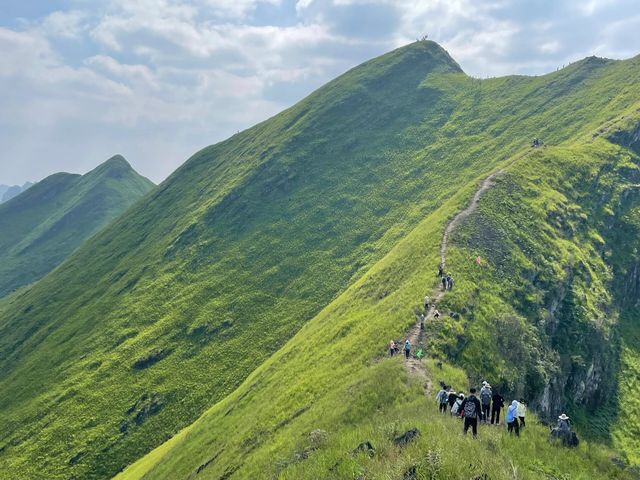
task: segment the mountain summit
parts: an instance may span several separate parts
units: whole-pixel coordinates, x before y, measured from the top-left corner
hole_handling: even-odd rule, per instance
[[[151,182],[137,174],[122,156],[116,155],[83,176],[65,173],[51,175],[16,197],[0,206],[0,293],[0,297],[43,276],[55,267],[88,238],[112,220],[153,187]]]
[[[592,351],[608,358],[599,364],[585,345],[613,334],[614,323],[600,316],[612,298],[605,284],[593,278],[581,284],[570,282],[602,269],[601,259],[592,264],[578,260],[606,258],[610,240],[603,227],[619,219],[632,239],[635,226],[610,208],[623,192],[611,189],[617,174],[635,175],[633,154],[607,140],[612,130],[628,131],[619,118],[633,119],[640,92],[640,60],[634,59],[587,69],[569,68],[540,77],[517,76],[484,80],[467,77],[443,49],[432,42],[416,42],[355,67],[275,117],[198,152],[151,193],[83,245],[54,271],[0,307],[0,390],[9,393],[0,399],[0,416],[8,421],[0,436],[0,469],[17,478],[108,478],[141,457],[123,476],[133,478],[357,478],[378,467],[381,477],[403,478],[395,459],[410,471],[412,450],[397,450],[391,440],[409,429],[429,411],[421,382],[455,381],[463,391],[482,374],[491,374],[510,395],[525,394],[542,417],[562,408],[603,405],[596,386],[612,386],[618,362],[601,340]],[[447,263],[456,278],[456,289],[442,299],[443,320],[429,338],[429,373],[415,380],[396,359],[382,359],[390,338],[401,338],[415,323],[415,313],[435,285],[442,238],[448,221],[465,208],[482,178],[502,169],[512,173],[498,190],[489,190],[471,220],[491,226],[486,236],[460,226],[457,244],[449,248]],[[464,443],[475,459],[491,460],[497,478],[506,478],[512,458],[496,448],[506,443],[497,432],[492,445]],[[460,446],[442,443],[428,447],[446,468],[467,478],[493,476],[454,457]],[[576,453],[564,457],[582,473],[590,469],[606,478],[612,464]],[[381,442],[383,456],[367,460],[352,451],[370,435]],[[471,271],[466,261],[473,249],[496,252],[483,264],[492,270]],[[607,209],[589,204],[594,179],[602,179]],[[509,222],[510,195],[523,201],[518,224]],[[438,421],[423,440],[446,438],[446,421]],[[568,475],[567,467],[552,459],[555,476]],[[518,447],[503,451],[527,458],[531,452]],[[551,150],[529,148],[536,136]],[[564,315],[542,316],[552,306]],[[524,165],[531,178],[513,173]],[[516,333],[512,342],[497,326]],[[545,296],[546,291],[568,292],[561,297]],[[591,310],[581,310],[580,299],[586,299]],[[547,252],[562,256],[546,262]]]

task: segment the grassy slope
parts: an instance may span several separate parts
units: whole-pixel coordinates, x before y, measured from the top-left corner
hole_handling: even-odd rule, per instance
[[[13,394],[0,400],[0,414],[9,420],[0,440],[0,466],[10,471],[52,478],[73,475],[103,477],[118,470],[195,419],[210,404],[224,398],[310,318],[393,247],[403,236],[454,192],[518,151],[535,134],[552,143],[599,124],[619,112],[640,90],[638,59],[622,62],[586,60],[554,74],[536,78],[513,77],[483,81],[467,78],[439,48],[429,42],[411,45],[356,68],[278,116],[196,155],[152,194],[32,289],[11,299],[4,313],[6,323],[0,342],[0,387]]]
[[[547,440],[548,430],[531,418],[521,440],[510,438],[502,429],[482,427],[479,442],[459,436],[457,420],[437,416],[434,400],[423,397],[421,385],[408,378],[399,360],[382,358],[384,347],[389,338],[397,338],[414,322],[412,313],[426,290],[436,285],[432,267],[438,263],[438,243],[446,222],[471,193],[470,185],[430,216],[380,262],[308,324],[290,342],[250,376],[239,389],[206,412],[197,422],[122,473],[116,480],[180,478],[399,478],[414,464],[420,478],[509,478],[624,478],[628,475],[610,462],[611,453],[603,445],[587,442],[576,450],[564,450],[561,455]],[[520,270],[522,259],[517,247],[507,249],[514,253],[499,265],[488,259],[480,270],[472,261],[481,248],[471,251],[473,226],[493,219],[504,228],[504,241],[519,245],[527,242],[529,257],[558,252],[547,261],[563,265],[567,249],[583,260],[590,255],[592,232],[586,228],[568,242],[549,210],[571,206],[571,215],[562,214],[561,221],[572,222],[583,217],[579,213],[593,215],[595,224],[608,203],[592,202],[592,184],[580,181],[603,169],[598,193],[613,191],[609,201],[614,203],[629,185],[621,181],[627,168],[638,170],[631,153],[600,139],[590,143],[584,141],[536,151],[513,164],[481,201],[480,208],[455,233],[447,265],[457,273],[458,283],[453,293],[445,297],[443,311],[464,301],[471,313],[456,321],[448,317],[429,326],[429,350],[439,352],[448,348],[446,341],[464,335],[468,342],[456,357],[477,379],[481,372],[489,378],[508,378],[512,383],[511,394],[521,394],[524,386],[509,374],[520,365],[517,351],[494,352],[489,343],[500,346],[500,339],[510,327],[495,333],[496,315],[483,309],[514,310],[514,292],[508,292],[511,301],[496,305],[512,280],[504,276],[492,286],[496,268]],[[432,359],[426,362],[435,385],[441,379],[466,392],[469,384],[463,372],[445,364],[441,371]],[[416,425],[422,432],[419,442],[401,450],[392,445],[392,437]],[[498,364],[495,369],[479,361],[483,356],[475,354],[476,363],[466,362],[479,343]],[[360,442],[370,440],[378,450],[374,458],[350,453]],[[477,287],[485,291],[474,305],[466,300]],[[529,338],[521,337],[511,345],[518,349],[529,346]],[[535,328],[530,319],[522,319],[522,329]],[[325,430],[326,435],[310,434],[317,429]]]
[[[625,299],[620,293],[629,273],[637,270],[640,232],[638,186],[640,157],[633,151],[600,139],[586,144],[580,142],[537,154],[529,162],[503,178],[499,187],[489,192],[478,213],[457,232],[451,252],[452,267],[461,280],[455,292],[446,299],[444,308],[463,313],[458,320],[446,319],[431,347],[432,354],[451,357],[468,370],[475,379],[485,376],[495,379],[495,384],[518,395],[537,400],[530,405],[552,417],[566,407],[582,428],[584,433],[614,443],[631,463],[638,464],[637,448],[638,402],[633,390],[638,382],[638,353],[635,341],[639,327],[637,311],[631,307],[637,300],[637,288]],[[470,260],[478,254],[485,258],[483,268],[477,268]],[[636,126],[639,122],[637,109],[625,117],[635,117]],[[559,166],[565,173],[558,177]]]
[[[87,239],[123,212],[153,187],[153,183],[137,174],[121,156],[109,160],[84,176],[62,173],[51,175],[20,195],[0,206],[0,280],[0,296],[37,280],[57,266]]]

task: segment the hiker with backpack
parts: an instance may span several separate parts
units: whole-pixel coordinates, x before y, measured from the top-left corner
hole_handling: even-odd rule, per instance
[[[408,359],[409,359],[410,356],[411,346],[409,339],[406,339],[404,347],[405,354],[405,358]]]
[[[391,339],[389,346],[389,348],[390,356],[393,357],[397,350],[396,344],[393,339],[392,341]]]
[[[423,313],[419,315],[420,329],[423,330],[424,330],[424,326],[426,318],[425,314]]]
[[[524,428],[525,426],[526,405],[525,404],[524,399],[520,399],[518,403],[517,414],[520,424],[520,428]]]
[[[444,266],[441,262],[438,267],[438,276],[441,277],[444,275]]]
[[[460,406],[460,414],[464,419],[463,433],[466,435],[469,428],[472,428],[473,437],[476,438],[477,436],[478,417],[481,407],[480,402],[476,396],[475,397],[476,389],[471,387],[469,396],[465,398]]]
[[[561,442],[563,446],[572,447],[577,447],[579,444],[579,440],[575,432],[571,430],[569,417],[564,413],[558,417],[558,422],[556,427],[551,430],[549,441],[558,440]]]
[[[508,408],[505,416],[505,420],[507,423],[507,429],[509,433],[515,432],[516,436],[519,437],[519,424],[517,414],[518,403],[517,400],[513,400],[511,404]]]
[[[445,385],[443,385],[436,398],[437,401],[439,406],[439,412],[442,413],[446,413],[448,405],[448,400],[449,396],[448,387]]]
[[[424,307],[424,311],[427,312],[429,308],[430,303],[430,299],[429,296],[425,296],[423,302]]]
[[[452,276],[449,274],[447,274],[446,279],[446,290],[451,290],[454,282]]]
[[[492,395],[491,386],[487,382],[483,382],[483,385],[480,392],[480,397],[482,408],[482,412],[481,419],[484,423],[488,423],[489,417],[490,406]]]
[[[447,277],[443,274],[441,281],[442,285],[442,289],[443,291],[447,290]]]
[[[491,425],[492,424],[500,425],[500,416],[501,410],[504,406],[504,398],[497,392],[492,395],[491,421]]]
[[[448,393],[448,409],[451,409],[455,403],[458,397],[458,395],[450,386]]]
[[[434,308],[433,316],[435,319],[439,319],[440,315],[440,313],[437,308],[435,310]]]
[[[460,393],[455,401],[454,405],[452,406],[450,411],[452,416],[458,416],[460,419],[459,413],[460,411],[460,407],[465,397],[464,393]]]

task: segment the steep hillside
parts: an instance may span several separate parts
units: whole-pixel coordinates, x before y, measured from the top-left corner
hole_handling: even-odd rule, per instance
[[[7,203],[0,205],[0,297],[13,290],[37,280],[57,266],[87,239],[119,215],[153,187],[150,181],[136,173],[122,156],[115,156],[84,176],[65,173],[51,175]]]
[[[503,428],[481,427],[479,441],[460,436],[458,420],[437,415],[432,386],[442,380],[463,391],[487,378],[509,398],[527,397],[540,412],[566,406],[575,410],[589,406],[591,417],[607,406],[588,390],[607,393],[617,378],[630,385],[627,366],[602,373],[599,366],[618,363],[619,350],[610,341],[625,303],[614,302],[618,269],[636,263],[636,259],[614,254],[621,247],[626,254],[640,246],[638,228],[640,158],[632,150],[589,135],[555,147],[537,149],[513,159],[479,200],[479,207],[453,229],[446,255],[447,269],[455,274],[456,286],[438,305],[445,317],[427,323],[426,338],[428,380],[426,399],[419,378],[407,377],[401,358],[383,358],[388,338],[398,338],[416,321],[413,316],[426,292],[438,290],[435,268],[445,224],[470,196],[470,185],[426,219],[388,255],[308,324],[284,347],[252,374],[238,390],[211,408],[198,421],[125,471],[117,480],[147,479],[282,478],[494,478],[633,478],[631,470],[618,467],[611,461],[614,454],[601,444],[589,443],[576,450],[563,449],[561,454],[547,440],[548,430],[530,417],[520,440],[508,435]],[[638,426],[637,402],[629,390],[619,404],[634,402],[631,410],[617,405],[622,417],[612,428],[628,441],[627,462],[637,463],[636,436],[627,437]],[[423,434],[407,447],[394,446],[392,439],[414,426]],[[377,450],[371,455],[353,453],[357,445],[369,440]],[[446,362],[459,363],[470,373],[470,380]],[[608,319],[596,316],[607,304]],[[640,109],[631,113],[640,126]],[[479,267],[474,260],[479,253],[484,259]],[[588,378],[577,391],[586,369]]]
[[[106,478],[195,420],[208,406],[223,399],[313,317],[364,274],[429,215],[447,215],[463,204],[478,178],[520,153],[534,135],[553,145],[594,129],[627,108],[640,94],[640,59],[613,61],[591,58],[544,77],[511,77],[487,80],[468,78],[445,52],[433,42],[417,42],[359,66],[274,118],[196,154],[153,193],[96,236],[46,278],[5,302],[0,331],[0,388],[11,393],[0,398],[0,413],[8,425],[0,433],[0,469],[32,478]],[[285,389],[287,370],[277,371],[273,362],[259,370],[282,380],[283,392],[269,390],[277,403],[263,407],[281,409],[273,427],[286,420],[327,382],[338,384],[354,375],[380,345],[388,341],[380,332],[402,331],[408,319],[397,298],[385,300],[411,274],[421,275],[420,288],[438,260],[420,256],[407,260],[409,271],[397,270],[381,283],[376,279],[360,300],[370,307],[349,313],[346,323],[325,312],[307,328],[331,343],[312,357],[298,350],[296,369],[334,360],[352,334],[373,334],[361,344],[350,344],[352,360],[308,376],[310,383]],[[432,235],[419,244],[437,250],[444,217],[431,217]],[[324,403],[328,421],[347,409],[357,416],[369,411],[353,402],[336,408]],[[246,439],[249,450],[271,431],[260,422],[235,428],[264,428]],[[419,284],[398,295],[408,302]],[[434,212],[457,194],[445,213]],[[390,311],[373,309],[377,304],[394,306]],[[344,397],[342,389],[326,402]],[[353,323],[367,319],[371,327]],[[263,406],[253,402],[256,416]],[[229,422],[239,419],[230,412]]]

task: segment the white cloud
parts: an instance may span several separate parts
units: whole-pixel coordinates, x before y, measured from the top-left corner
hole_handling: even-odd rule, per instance
[[[297,0],[295,7],[297,12],[300,13],[311,5],[314,0]]]
[[[525,0],[287,0],[106,0],[91,2],[75,0],[73,10],[52,11],[41,17],[15,21],[11,27],[0,25],[0,140],[5,154],[21,162],[0,162],[0,182],[17,183],[60,170],[82,170],[118,151],[127,155],[146,174],[159,181],[194,151],[268,117],[355,64],[426,35],[442,44],[468,73],[482,77],[514,73],[542,73],[592,53],[613,57],[628,56],[640,51],[638,0],[590,0],[582,3],[565,0],[531,3]],[[43,157],[56,162],[43,166]]]
[[[41,27],[45,34],[52,37],[59,37],[71,39],[77,39],[87,28],[83,21],[87,18],[87,13],[73,9],[72,11],[56,11],[48,15],[41,23]]]
[[[557,41],[550,41],[540,45],[539,50],[544,53],[555,53],[559,51],[560,49],[560,43]]]
[[[150,87],[158,91],[160,87],[154,74],[147,65],[137,64],[133,65],[120,63],[112,57],[104,55],[97,55],[88,58],[84,61],[86,65],[92,67],[97,71],[102,71],[115,78],[120,79],[128,83],[142,83],[142,87]]]
[[[274,5],[280,5],[282,0],[201,0],[206,5],[217,15],[221,17],[236,18],[245,18],[247,14],[255,9],[259,3],[266,3]]]

